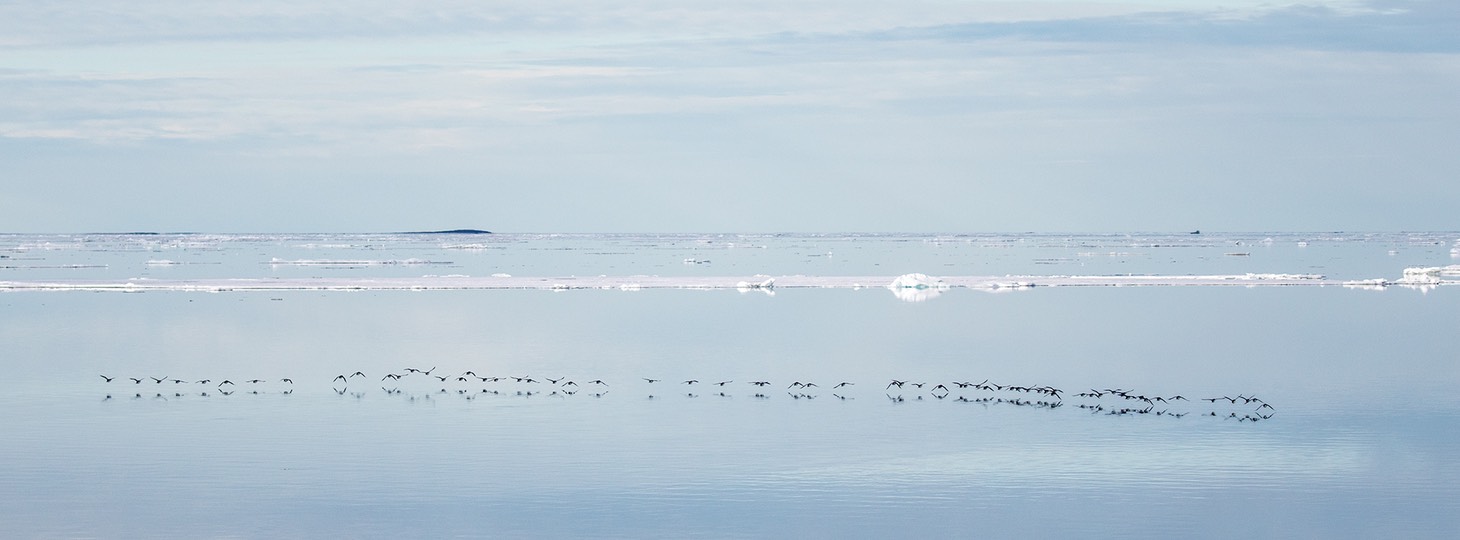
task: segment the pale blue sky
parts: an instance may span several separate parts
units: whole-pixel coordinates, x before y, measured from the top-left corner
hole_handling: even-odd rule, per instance
[[[296,2],[202,3],[166,0],[61,3],[23,0],[0,3],[0,232],[161,231],[383,231],[469,227],[504,231],[571,232],[1383,230],[1458,229],[1460,158],[1460,4],[1448,1],[1174,2],[1009,1],[813,1],[432,3],[429,8],[362,0],[319,6]]]

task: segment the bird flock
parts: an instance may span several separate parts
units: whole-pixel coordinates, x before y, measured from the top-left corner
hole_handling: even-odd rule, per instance
[[[271,393],[287,395],[294,393],[294,381],[290,378],[272,379],[268,380],[255,378],[234,380],[228,378],[187,380],[170,377],[117,377],[101,374],[100,377],[105,383],[128,384],[138,386],[132,398],[142,398],[146,393],[157,399],[178,398],[190,395],[203,397],[218,396],[229,396],[241,392],[252,395]],[[114,394],[108,393],[104,399],[112,399]],[[146,384],[160,386],[163,388],[149,388]]]
[[[1180,418],[1193,414],[1251,423],[1271,419],[1276,411],[1272,405],[1252,394],[1191,399],[1179,394],[1162,395],[1121,388],[1090,389],[1071,394],[1050,385],[1005,385],[984,380],[978,383],[967,381],[931,382],[892,378],[880,391],[890,403],[936,401],[1049,409],[1071,406],[1093,414],[1114,416],[1145,415]],[[360,371],[336,374],[328,383],[335,395],[363,398],[378,386],[381,392],[413,401],[451,394],[471,401],[485,395],[500,396],[569,398],[580,394],[597,398],[605,397],[613,386],[601,379],[574,379],[566,376],[538,377],[523,375],[480,375],[471,370],[445,375],[433,368],[408,367],[376,377]],[[644,377],[617,385],[638,392],[647,391],[647,400],[677,395],[687,398],[712,397],[729,398],[740,395],[763,401],[782,394],[793,400],[813,400],[828,396],[841,402],[858,398],[852,380],[822,384],[808,380],[796,380],[784,385],[766,380],[712,380],[686,379],[670,382],[662,378]],[[132,399],[230,396],[240,392],[249,395],[293,395],[295,382],[290,378],[248,379],[207,378],[188,380],[169,377],[114,377],[102,374],[105,383],[136,386]],[[1203,401],[1209,406],[1197,409]],[[109,392],[104,399],[114,399]]]

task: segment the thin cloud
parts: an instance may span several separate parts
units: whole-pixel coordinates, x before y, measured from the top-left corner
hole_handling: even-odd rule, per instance
[[[1411,53],[1460,53],[1460,3],[1426,1],[1422,2],[1385,2],[1366,4],[1360,9],[1317,6],[1295,6],[1238,17],[1226,12],[1190,12],[1144,13],[1107,17],[1044,21],[958,24],[923,28],[904,28],[876,34],[878,38],[895,40],[912,39],[982,40],[1009,39],[1055,42],[1140,44],[1149,46],[1184,45],[1252,47],[1286,47],[1325,50],[1345,50]]]

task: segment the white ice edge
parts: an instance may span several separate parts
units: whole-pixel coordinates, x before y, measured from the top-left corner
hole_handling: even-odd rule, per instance
[[[95,291],[99,292],[188,291],[213,292],[236,291],[291,291],[482,290],[548,290],[617,289],[629,291],[646,289],[757,290],[808,288],[863,289],[865,284],[886,283],[895,290],[935,292],[955,288],[995,291],[1043,287],[1274,286],[1431,286],[1460,284],[1460,280],[1443,280],[1433,276],[1424,281],[1386,280],[1382,279],[1345,281],[1307,274],[1245,274],[1241,275],[1165,275],[945,276],[936,278],[936,286],[894,286],[907,276],[805,276],[699,277],[677,276],[504,277],[438,276],[390,278],[245,278],[219,279],[134,279],[123,281],[77,280],[47,281],[0,281],[0,291]]]
[[[278,258],[272,258],[268,264],[272,266],[375,266],[398,265],[443,265],[454,264],[449,261],[437,261],[413,258],[397,260],[383,260],[355,259],[339,260],[323,259],[317,260],[309,259],[286,260]]]

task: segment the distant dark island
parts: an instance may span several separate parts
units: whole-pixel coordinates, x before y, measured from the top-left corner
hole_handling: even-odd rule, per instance
[[[454,229],[452,230],[430,231],[414,231],[402,233],[403,234],[483,234],[493,234],[489,231],[476,229]]]

